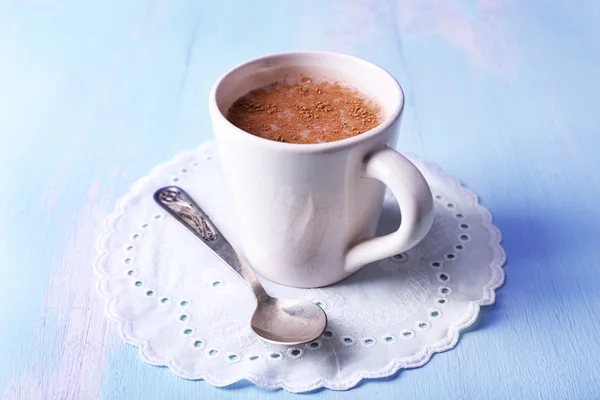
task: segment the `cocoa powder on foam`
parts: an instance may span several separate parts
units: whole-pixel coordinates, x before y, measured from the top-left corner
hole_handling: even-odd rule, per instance
[[[379,105],[362,95],[358,90],[336,82],[326,81],[319,82],[312,78],[302,77],[297,83],[278,82],[252,91],[235,101],[229,109],[227,117],[232,124],[249,133],[270,140],[292,143],[322,143],[340,140],[361,134],[379,125],[382,121]]]

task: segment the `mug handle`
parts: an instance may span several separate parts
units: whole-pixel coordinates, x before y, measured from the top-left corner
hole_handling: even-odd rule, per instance
[[[428,184],[423,176],[416,166],[398,152],[387,146],[382,149],[372,153],[365,158],[362,178],[373,178],[379,180],[387,186],[395,197],[399,205],[402,217],[400,227],[394,232],[383,236],[371,238],[353,245],[346,253],[345,268],[347,272],[352,273],[369,263],[396,255],[412,248],[422,240],[432,226],[434,215],[432,194]]]

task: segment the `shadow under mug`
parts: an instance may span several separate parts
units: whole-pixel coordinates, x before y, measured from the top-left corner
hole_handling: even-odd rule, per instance
[[[430,188],[422,175],[414,165],[394,149],[404,102],[402,89],[394,77],[377,65],[353,56],[323,51],[303,51],[274,54],[249,61],[229,71],[216,82],[210,94],[209,107],[217,146],[227,187],[233,198],[243,255],[256,271],[270,280],[288,286],[309,288],[330,285],[349,276],[366,264],[406,251],[419,243],[429,230],[433,221],[433,203]],[[384,114],[384,122],[368,132],[336,142],[311,144],[294,144],[267,140],[242,131],[226,119],[227,111],[233,102],[250,91],[282,79],[290,73],[302,73],[307,76],[344,82],[370,94],[381,107]],[[373,237],[381,210],[386,185],[398,201],[402,216],[398,230],[385,236]]]

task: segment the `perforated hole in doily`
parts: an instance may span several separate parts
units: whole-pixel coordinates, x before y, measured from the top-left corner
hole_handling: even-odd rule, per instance
[[[215,358],[215,357],[219,356],[220,352],[218,349],[210,348],[211,349],[207,349],[205,353],[207,357],[211,358]]]
[[[400,262],[405,261],[407,257],[406,256],[404,253],[400,253],[402,254],[397,254],[393,256],[392,255],[392,260],[395,261]]]
[[[402,330],[401,337],[405,339],[410,339],[414,337],[414,331],[407,329],[403,331]]]
[[[293,347],[286,350],[287,354],[290,358],[295,359],[302,357],[303,353],[304,352],[300,349]]]
[[[130,271],[129,269],[126,273],[127,276],[135,276],[137,272],[136,270],[132,269]]]
[[[451,293],[451,289],[448,287],[440,287],[439,290],[439,294],[443,296],[449,296]]]
[[[227,361],[230,363],[236,363],[240,361],[242,359],[240,355],[236,353],[227,353],[226,356]]]
[[[442,272],[444,273],[439,273],[437,276],[438,281],[443,282],[449,282],[450,280],[450,276],[448,273]]]
[[[367,348],[370,347],[374,346],[376,344],[376,340],[374,338],[370,337],[364,337],[366,338],[362,338],[360,343],[361,343],[362,346]]]
[[[278,352],[274,352],[269,355],[269,357],[270,359],[275,360],[281,360],[282,358],[282,353]]]
[[[182,314],[181,316],[180,314],[179,321],[184,322],[188,320],[188,315],[184,314]]]
[[[440,317],[441,316],[441,312],[440,311],[436,309],[431,309],[433,310],[429,310],[428,314],[431,319],[436,319]]]
[[[163,304],[165,304],[169,303],[170,299],[166,297],[162,297],[164,298],[161,298],[160,302]]]
[[[317,350],[321,348],[322,346],[322,342],[319,340],[317,340],[306,344],[306,348],[310,350]]]
[[[136,287],[141,287],[143,286],[143,282],[141,281],[135,281],[134,284]]]
[[[395,336],[391,335],[386,335],[382,338],[382,342],[390,344],[395,342],[396,340]]]
[[[193,347],[199,350],[203,348],[204,348],[204,341],[200,340],[195,340],[193,343]]]
[[[180,302],[180,306],[183,307],[185,307],[189,305],[189,301],[187,300],[183,300]]]
[[[325,330],[322,336],[326,339],[330,339],[334,337],[335,336],[335,332],[333,330],[329,329]]]
[[[345,345],[346,346],[353,346],[355,342],[354,338],[353,338],[350,336],[344,336],[340,338],[341,343]]]
[[[153,297],[155,294],[154,290],[148,290],[145,292],[146,296],[151,297]]]
[[[430,324],[428,322],[422,321],[417,321],[415,325],[418,330],[424,331],[430,328]]]

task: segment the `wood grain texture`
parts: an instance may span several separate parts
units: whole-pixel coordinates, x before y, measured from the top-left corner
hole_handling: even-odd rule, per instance
[[[176,378],[164,368],[151,367],[140,360],[134,347],[123,344],[103,313],[104,303],[94,291],[92,265],[102,220],[133,182],[159,163],[211,136],[207,102],[209,87],[222,72],[247,59],[273,52],[294,49],[326,49],[352,53],[380,64],[396,76],[408,94],[399,148],[409,150],[438,163],[480,195],[503,233],[508,259],[506,284],[499,292],[496,304],[483,310],[480,321],[463,336],[456,349],[436,356],[425,366],[384,380],[366,381],[348,393],[321,390],[308,396],[326,399],[417,398],[488,399],[600,399],[600,341],[599,337],[600,273],[596,246],[600,236],[600,127],[597,97],[600,92],[600,3],[593,1],[435,0],[313,0],[302,2],[221,0],[217,1],[115,0],[82,2],[67,0],[59,2],[0,2],[0,182],[11,194],[2,196],[0,245],[0,399],[157,399],[294,398],[284,391],[265,391],[243,382],[224,389]]]

